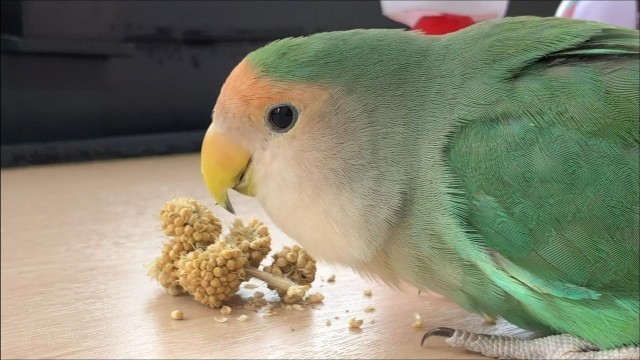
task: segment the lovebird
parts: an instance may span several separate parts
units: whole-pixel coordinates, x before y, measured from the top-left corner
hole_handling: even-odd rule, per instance
[[[446,337],[448,344],[492,357],[513,358],[621,359],[639,357],[639,226],[639,31],[595,22],[560,18],[514,17],[483,22],[450,34],[429,36],[401,29],[356,29],[280,39],[249,53],[231,72],[220,90],[201,148],[201,171],[205,185],[218,204],[233,213],[227,192],[232,189],[256,199],[276,225],[318,259],[348,267],[392,286],[402,282],[443,295],[468,311],[505,320],[538,335],[533,338],[515,338],[441,327],[424,334]]]

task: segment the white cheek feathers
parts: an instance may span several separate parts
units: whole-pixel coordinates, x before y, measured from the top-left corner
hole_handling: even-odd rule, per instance
[[[291,158],[290,152],[271,147],[267,155],[256,162],[255,177],[259,189],[256,197],[274,222],[289,236],[310,252],[314,256],[325,261],[351,266],[368,261],[376,253],[386,237],[387,231],[383,221],[377,223],[364,215],[363,210],[356,205],[362,202],[358,194],[342,190],[336,174],[328,174],[325,168],[308,166],[306,169]],[[370,209],[366,212],[376,213]]]

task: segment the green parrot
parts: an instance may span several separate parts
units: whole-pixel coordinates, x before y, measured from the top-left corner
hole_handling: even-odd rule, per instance
[[[471,333],[463,329],[437,328],[425,334],[445,336],[449,344],[497,358],[639,358],[640,341],[639,212],[639,31],[592,22],[557,18],[517,17],[484,22],[445,36],[428,36],[398,29],[359,29],[277,40],[247,55],[231,73],[220,91],[202,147],[201,166],[204,182],[219,205],[234,212],[226,194],[230,188],[256,198],[275,224],[319,259],[348,266],[389,285],[403,281],[441,294],[471,312],[502,318],[541,337],[525,339]]]

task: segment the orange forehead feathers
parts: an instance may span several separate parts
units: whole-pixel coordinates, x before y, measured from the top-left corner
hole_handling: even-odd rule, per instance
[[[262,121],[266,111],[272,106],[279,103],[288,103],[302,110],[325,99],[328,93],[327,89],[317,86],[301,83],[278,81],[257,73],[252,65],[244,58],[231,73],[222,87],[215,109],[216,114],[228,121],[245,121],[250,119]]]

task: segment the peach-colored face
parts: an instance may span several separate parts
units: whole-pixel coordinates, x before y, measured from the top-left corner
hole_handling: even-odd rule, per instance
[[[322,112],[323,106],[329,95],[329,90],[320,86],[290,82],[280,82],[257,74],[252,65],[245,59],[232,71],[222,88],[214,110],[213,121],[214,125],[217,129],[235,138],[251,151],[255,149],[255,142],[266,138],[272,133],[267,120],[268,111],[275,105],[284,103],[294,106],[298,111],[298,120],[293,128],[288,132],[293,133],[304,131],[306,125],[305,120],[310,121]],[[252,134],[251,139],[247,138],[246,134]]]

